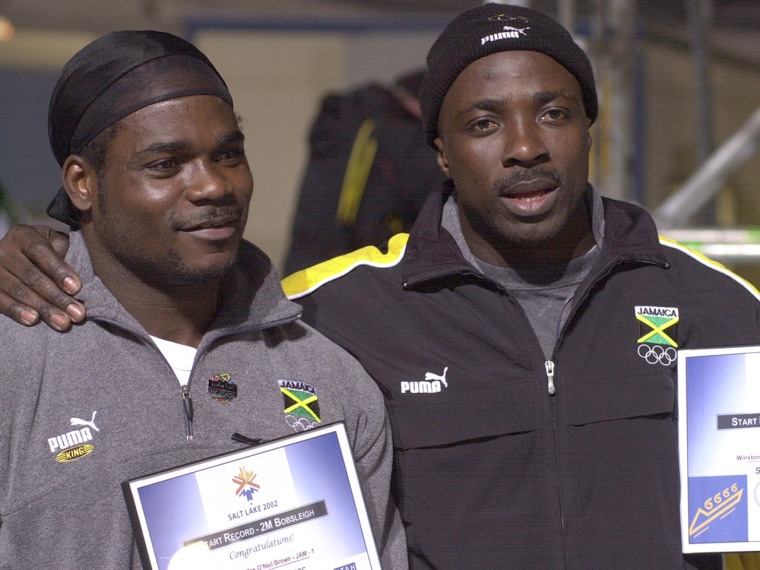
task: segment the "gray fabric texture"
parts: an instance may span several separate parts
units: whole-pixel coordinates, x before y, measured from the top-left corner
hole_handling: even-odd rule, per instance
[[[172,370],[146,332],[95,277],[81,236],[75,231],[67,259],[79,272],[85,284],[80,299],[88,305],[88,321],[61,335],[44,326],[21,328],[7,319],[0,321],[0,484],[0,569],[50,568],[79,569],[141,567],[120,485],[121,481],[241,448],[229,438],[233,432],[268,440],[295,433],[293,418],[286,415],[278,380],[298,380],[312,385],[318,397],[321,425],[344,420],[353,449],[375,537],[382,554],[383,568],[407,568],[406,545],[398,515],[388,502],[392,447],[381,393],[360,366],[349,354],[299,320],[300,308],[284,298],[277,274],[268,258],[254,246],[243,243],[238,266],[225,284],[224,307],[200,344],[190,379],[194,408],[194,439],[187,442],[181,390]],[[59,463],[48,439],[79,429],[70,419],[90,420],[95,414],[91,453],[73,461]],[[226,371],[238,385],[238,397],[225,405],[215,401],[207,391],[209,377]]]

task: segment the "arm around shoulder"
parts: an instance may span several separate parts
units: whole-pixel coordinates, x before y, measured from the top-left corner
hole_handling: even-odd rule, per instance
[[[18,225],[11,228],[0,241],[0,312],[21,324],[29,326],[36,324],[41,319],[54,329],[61,331],[68,329],[71,325],[84,319],[84,306],[71,296],[77,293],[82,286],[79,277],[72,267],[65,262],[63,258],[68,248],[68,236],[45,226]]]

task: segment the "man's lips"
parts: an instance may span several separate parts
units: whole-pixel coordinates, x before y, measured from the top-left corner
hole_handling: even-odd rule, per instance
[[[190,232],[214,228],[224,227],[234,225],[240,217],[238,216],[224,216],[226,217],[217,218],[195,223],[190,226],[182,228],[182,231],[186,231]]]
[[[554,191],[558,188],[558,184],[553,180],[543,178],[541,179],[523,180],[508,187],[501,193],[501,197],[510,207],[514,212],[524,215],[532,215],[541,214],[550,202]]]
[[[241,217],[241,212],[236,209],[235,211],[219,213],[186,221],[178,226],[179,231],[185,232],[202,239],[213,240],[227,239],[236,233]]]
[[[508,199],[524,201],[531,202],[545,196],[554,190],[556,188],[550,188],[546,189],[539,189],[532,191],[517,193],[509,194],[503,197]]]
[[[517,199],[529,199],[541,196],[549,193],[556,189],[559,185],[555,180],[544,178],[535,178],[537,179],[522,180],[506,187],[501,191],[501,196],[506,198]]]

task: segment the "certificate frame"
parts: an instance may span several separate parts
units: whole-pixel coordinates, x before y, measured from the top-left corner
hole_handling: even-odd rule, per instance
[[[125,481],[122,487],[143,567],[152,570],[180,570],[209,567],[222,569],[271,568],[322,568],[360,570],[379,570],[381,566],[344,423],[338,422],[239,450]]]
[[[681,492],[680,511],[682,547],[684,553],[733,552],[760,551],[760,345],[728,348],[683,349],[678,352],[678,437]]]

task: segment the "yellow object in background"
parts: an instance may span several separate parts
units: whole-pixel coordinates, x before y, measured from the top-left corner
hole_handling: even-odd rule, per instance
[[[748,553],[736,553],[724,554],[724,570],[760,570],[760,553],[752,552]]]

